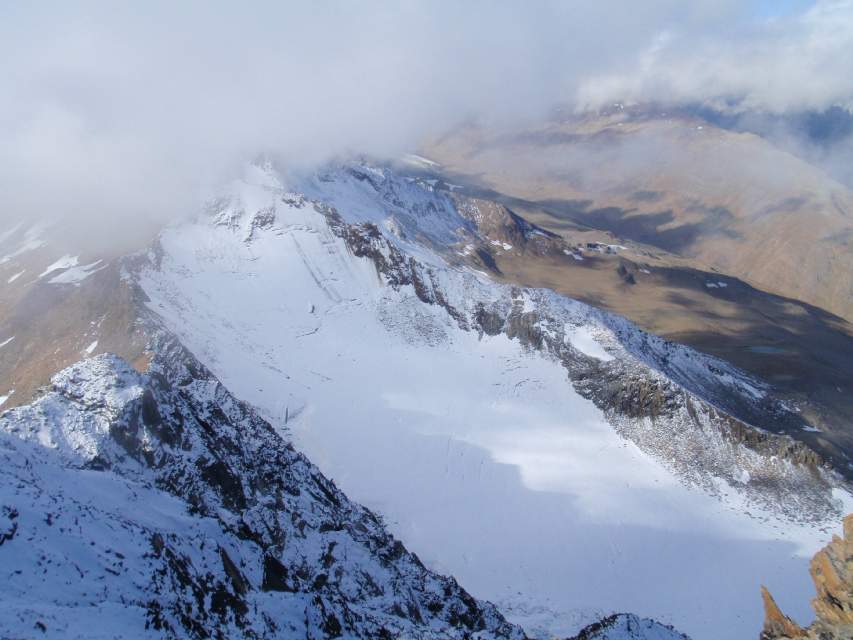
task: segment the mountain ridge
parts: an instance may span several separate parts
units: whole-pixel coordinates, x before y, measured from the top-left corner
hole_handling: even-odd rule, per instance
[[[456,200],[388,170],[361,166],[356,173],[332,169],[320,183],[333,197],[310,197],[281,185],[270,167],[258,167],[197,219],[163,231],[155,246],[82,281],[80,291],[113,272],[148,343],[137,367],[155,374],[172,348],[159,331],[173,332],[189,353],[285,437],[307,453],[352,496],[387,517],[392,532],[414,548],[428,566],[460,577],[478,598],[498,600],[498,608],[535,635],[571,635],[601,617],[602,595],[591,605],[572,591],[581,611],[567,611],[564,604],[549,602],[562,583],[548,579],[538,559],[530,576],[515,576],[513,596],[487,587],[503,583],[488,573],[511,568],[491,561],[495,541],[462,535],[454,518],[477,525],[464,516],[477,503],[484,526],[506,508],[493,511],[492,478],[519,501],[513,507],[537,523],[543,498],[560,498],[554,529],[592,549],[601,534],[581,527],[593,504],[574,506],[559,496],[581,490],[575,479],[561,475],[582,461],[572,450],[589,438],[608,453],[598,459],[603,475],[578,476],[591,484],[586,500],[604,496],[622,506],[614,547],[631,548],[634,528],[659,509],[657,493],[676,504],[681,500],[699,501],[717,514],[722,530],[736,523],[764,542],[768,560],[788,545],[809,544],[837,515],[845,484],[821,460],[786,436],[772,435],[728,418],[713,400],[739,397],[744,410],[800,424],[800,417],[773,399],[772,389],[729,365],[640,332],[630,323],[548,291],[500,285],[467,264],[463,249],[472,240],[501,252],[488,235],[478,238]],[[484,402],[463,420],[446,413],[436,422],[394,386],[394,377],[423,385],[435,377],[419,373],[423,364],[452,380],[453,370],[471,371],[457,380],[470,399],[438,395],[439,403]],[[467,429],[466,423],[510,430],[514,441],[523,442],[561,414],[573,417],[556,439],[584,434],[541,468],[557,475],[534,476],[527,455]],[[402,500],[420,472],[440,496],[446,482],[460,480],[460,513],[431,513],[417,490]],[[526,225],[499,242],[530,242],[530,251],[564,250],[561,241]],[[480,558],[464,559],[469,550],[451,544],[446,554],[428,522],[440,523],[458,539],[481,539]],[[624,464],[644,464],[648,477],[627,476],[638,510],[625,503],[617,469]],[[523,405],[541,411],[526,430],[500,416]],[[441,452],[430,448],[417,429],[442,429],[449,425]],[[509,475],[495,461],[521,468],[520,495],[509,489]],[[480,456],[478,446],[495,458],[456,469],[455,456]],[[788,544],[766,536],[783,521],[796,534]],[[533,530],[534,547],[556,552],[558,541]],[[397,469],[413,451],[421,451],[423,468]],[[402,441],[403,426],[372,432],[371,423],[389,426],[394,423],[417,428]],[[519,589],[523,581],[530,596],[546,613],[529,608]],[[634,595],[623,593],[612,608],[627,611]],[[584,566],[571,550],[566,575]],[[208,473],[234,488],[233,501],[241,492],[215,468]],[[643,615],[662,611],[646,601],[635,608]],[[495,210],[497,222],[520,224],[506,212]],[[698,618],[675,611],[696,632]],[[619,591],[607,572],[603,588]],[[627,567],[636,567],[637,558],[621,556]],[[619,512],[607,509],[596,517],[612,518]],[[426,400],[434,390],[416,385]],[[360,458],[373,469],[359,474]],[[544,576],[547,589],[530,587]],[[96,329],[82,343],[99,339]],[[358,193],[351,210],[349,192]],[[361,430],[347,429],[353,419]]]

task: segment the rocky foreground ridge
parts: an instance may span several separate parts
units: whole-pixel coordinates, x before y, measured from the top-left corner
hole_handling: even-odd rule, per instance
[[[0,414],[0,629],[1,638],[57,637],[61,638],[164,637],[174,638],[418,638],[525,639],[524,630],[506,621],[493,605],[473,599],[454,579],[434,574],[388,532],[377,515],[352,502],[249,407],[232,396],[198,361],[174,340],[160,336],[149,372],[140,374],[116,356],[105,354],[76,364],[56,375],[49,390],[32,403]],[[646,622],[646,627],[666,631],[666,627]]]
[[[807,638],[811,640],[837,640],[853,638],[853,513],[844,519],[844,537],[834,536],[832,541],[814,556],[811,562],[810,571],[818,595],[811,602],[816,615],[815,621],[804,629],[780,611],[768,589],[762,587],[766,616],[764,628],[760,636],[761,640],[792,640],[798,638]]]
[[[430,572],[389,533],[373,513],[352,502],[247,406],[238,401],[178,345],[167,344],[144,375],[109,353],[79,363],[56,375],[50,390],[32,404],[7,411],[0,419],[0,564],[5,568],[0,609],[0,637],[114,637],[255,638],[407,637],[416,638],[525,638],[521,629],[508,623],[491,604],[476,601],[453,580]],[[90,629],[92,615],[102,619],[101,629]]]

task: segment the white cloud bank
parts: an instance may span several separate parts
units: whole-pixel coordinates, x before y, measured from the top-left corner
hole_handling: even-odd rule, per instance
[[[853,68],[853,3],[821,2],[807,11],[776,18],[758,15],[753,5],[733,0],[619,2],[372,2],[360,2],[248,3],[3,3],[0,13],[0,222],[28,217],[71,216],[100,228],[130,227],[135,220],[161,220],[194,209],[204,188],[236,162],[263,152],[283,157],[288,163],[309,164],[341,153],[395,154],[416,147],[419,141],[470,117],[506,120],[539,116],[557,103],[591,106],[619,98],[660,102],[736,98],[751,106],[780,110],[851,103]]]
[[[733,29],[728,34],[661,31],[645,49],[613,73],[592,76],[582,81],[578,94],[578,105],[597,106],[615,98],[638,102],[707,102],[722,108],[753,109],[777,113],[801,110],[819,110],[838,105],[853,110],[853,2],[849,0],[821,1],[802,13],[747,23]]]

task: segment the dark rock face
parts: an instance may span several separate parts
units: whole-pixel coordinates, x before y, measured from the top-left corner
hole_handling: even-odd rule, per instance
[[[2,520],[0,520],[0,546],[7,542],[11,541],[15,536],[17,532],[18,526],[17,520],[19,515],[18,511],[13,507],[3,506],[0,512],[2,515]]]
[[[242,537],[252,541],[263,560],[260,585],[251,583],[225,552],[221,551],[227,581],[213,585],[220,596],[217,606],[240,620],[249,606],[245,596],[252,589],[311,595],[305,617],[316,622],[318,637],[396,635],[406,629],[415,635],[425,635],[426,617],[448,637],[461,637],[480,630],[492,637],[521,637],[521,632],[504,621],[492,606],[475,602],[453,581],[430,573],[384,530],[373,514],[351,502],[311,464],[278,437],[269,426],[244,405],[235,400],[197,363],[185,368],[188,355],[173,344],[162,349],[163,357],[155,360],[153,369],[161,372],[163,380],[176,380],[179,402],[185,402],[187,423],[197,416],[212,426],[211,434],[206,428],[197,429],[204,454],[196,460],[211,460],[204,465],[178,466],[159,482],[173,494],[198,496],[198,510],[209,515],[224,507],[241,518]],[[372,567],[360,566],[346,560],[353,546],[374,557]],[[172,388],[158,386],[154,392],[165,406],[175,402]],[[444,602],[440,611],[432,612],[430,592],[440,590]],[[213,390],[208,399],[192,391],[201,385]]]
[[[499,335],[503,331],[505,324],[505,319],[499,314],[493,311],[488,311],[481,302],[477,307],[476,312],[473,320],[483,333],[492,336]]]
[[[437,281],[435,272],[429,268],[422,265],[413,258],[407,257],[396,247],[385,239],[377,227],[371,223],[356,225],[346,224],[334,208],[322,203],[314,203],[315,209],[325,216],[333,232],[344,240],[347,246],[356,257],[363,257],[371,260],[380,276],[390,285],[396,287],[411,285],[419,300],[428,304],[436,304],[444,308],[451,317],[463,328],[469,329],[468,321],[464,314],[449,303]]]
[[[617,271],[618,274],[625,284],[632,285],[636,284],[635,274],[628,267],[624,262],[618,266]]]

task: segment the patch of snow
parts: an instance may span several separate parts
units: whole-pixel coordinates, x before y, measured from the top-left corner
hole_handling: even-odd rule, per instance
[[[453,199],[445,192],[433,190],[420,181],[410,183],[397,178],[391,171],[363,164],[322,172],[298,185],[306,197],[317,200],[345,214],[349,223],[373,223],[385,232],[385,219],[394,218],[405,238],[384,233],[415,258],[425,262],[437,260],[432,251],[425,250],[421,242],[416,242],[415,238],[423,238],[440,246],[451,246],[468,237],[467,232],[473,231],[473,224],[459,213]],[[238,187],[237,200],[245,200],[245,187]]]
[[[615,359],[599,344],[589,326],[584,325],[580,326],[572,326],[567,324],[565,328],[566,334],[566,341],[570,342],[576,349],[589,356],[606,362]]]
[[[810,425],[807,424],[803,425],[802,430],[808,432],[815,432],[820,433],[821,431],[820,429]]]
[[[78,264],[79,256],[64,255],[46,268],[37,278],[42,278],[56,270],[63,269],[67,269],[75,266]]]
[[[602,253],[614,254],[627,249],[625,246],[616,244],[608,244],[597,242],[588,242],[586,245],[586,249],[590,251],[595,251]]]
[[[15,336],[12,336],[7,339],[1,342],[0,343],[0,348],[1,348],[7,345],[14,340]]]
[[[96,340],[92,342],[84,349],[84,353],[87,355],[91,355],[97,347],[98,343],[98,340]]]
[[[49,280],[49,284],[72,284],[78,286],[83,281],[91,275],[99,271],[108,265],[102,263],[100,259],[88,265],[74,266],[69,268],[62,273]]]
[[[0,395],[0,406],[1,406],[13,395],[15,391],[14,390],[10,390],[9,392],[4,395]]]
[[[12,283],[16,280],[27,271],[25,270],[21,270],[21,271],[11,276],[7,281],[8,285]]]
[[[40,237],[45,228],[41,225],[34,225],[26,230],[20,243],[14,250],[0,258],[0,264],[6,263],[23,254],[46,245],[46,242]],[[3,242],[11,237],[17,232],[21,225],[19,225],[4,233]]]
[[[415,154],[406,154],[403,159],[410,164],[425,166],[432,168],[439,166],[438,163],[419,155]]]

